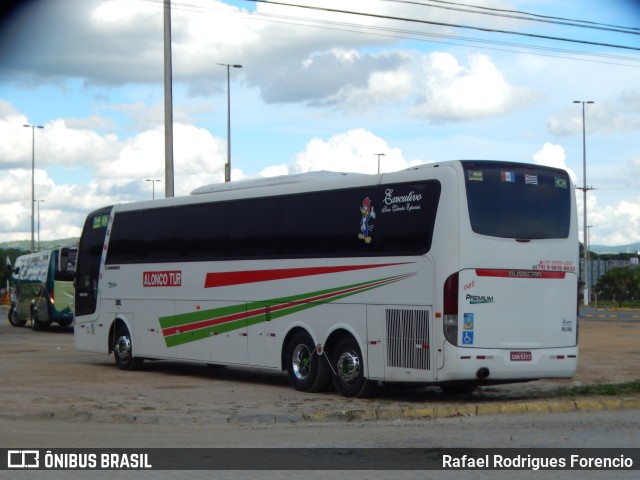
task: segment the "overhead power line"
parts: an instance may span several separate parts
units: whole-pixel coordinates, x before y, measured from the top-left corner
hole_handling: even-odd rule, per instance
[[[455,34],[438,33],[415,29],[393,28],[389,26],[349,22],[296,15],[285,15],[281,13],[267,13],[263,11],[230,10],[219,8],[212,4],[205,5],[192,3],[188,0],[174,0],[171,7],[175,10],[190,11],[195,12],[214,11],[223,15],[239,15],[244,16],[253,21],[262,21],[273,23],[289,24],[313,28],[370,35],[382,37],[455,45],[469,47],[473,44],[481,44],[485,50],[501,51],[557,58],[567,58],[579,61],[631,67],[639,67],[640,57],[599,52],[592,52],[547,46],[472,37],[467,37]],[[164,0],[133,0],[160,6]],[[401,2],[407,0],[397,0]]]
[[[532,21],[584,28],[609,31],[621,33],[640,35],[640,28],[615,25],[590,21],[538,14],[516,10],[501,9],[475,5],[465,4],[441,0],[426,0],[421,2],[414,0],[380,0],[388,2],[408,4],[432,7],[465,12]]]
[[[331,8],[297,4],[268,0],[246,0],[256,3],[266,3],[270,4],[335,13],[362,16],[381,19],[425,24],[448,27],[461,28],[492,33],[499,33],[548,40],[567,42],[595,46],[623,49],[636,51],[640,51],[640,47],[637,47],[584,40],[522,32],[469,25],[464,25],[451,23],[409,18],[388,15],[374,14],[362,12]]]

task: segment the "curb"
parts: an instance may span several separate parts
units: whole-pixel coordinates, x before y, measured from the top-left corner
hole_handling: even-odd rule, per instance
[[[402,408],[382,408],[333,411],[320,411],[304,416],[304,420],[317,422],[338,421],[392,420],[397,419],[427,419],[506,414],[582,412],[587,411],[633,409],[640,409],[640,397],[605,398],[601,397],[574,400],[570,399],[563,399],[540,401],[516,401],[508,403],[487,403],[468,405],[455,405]]]
[[[535,401],[523,400],[508,402],[487,402],[472,404],[455,404],[414,407],[389,407],[357,408],[341,410],[319,410],[311,413],[285,414],[262,412],[221,415],[166,416],[144,412],[136,412],[128,414],[82,411],[43,411],[19,414],[8,414],[0,411],[0,419],[19,420],[54,420],[84,423],[149,424],[171,425],[181,423],[256,425],[273,424],[292,424],[308,422],[342,422],[411,420],[501,415],[538,414],[598,411],[607,410],[640,409],[640,396],[628,396],[626,397],[591,397],[580,399],[555,399]]]

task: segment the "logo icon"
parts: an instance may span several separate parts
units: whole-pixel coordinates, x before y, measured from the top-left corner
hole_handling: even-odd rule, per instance
[[[472,313],[464,313],[463,329],[466,330],[474,330],[474,314]]]
[[[360,210],[362,217],[360,221],[360,233],[358,234],[358,238],[364,240],[368,244],[372,242],[371,232],[375,226],[369,224],[369,221],[376,218],[376,216],[373,205],[371,205],[371,200],[367,197],[363,199],[363,203]]]
[[[32,468],[39,468],[39,450],[8,450],[7,457],[7,464],[8,468],[21,468],[25,469]]]

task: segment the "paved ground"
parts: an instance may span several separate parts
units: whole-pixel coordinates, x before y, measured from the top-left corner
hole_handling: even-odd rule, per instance
[[[124,372],[116,369],[110,356],[75,351],[71,329],[54,328],[45,332],[34,332],[27,328],[13,328],[5,321],[0,322],[0,365],[3,380],[1,417],[35,419],[53,418],[68,421],[123,423],[135,422],[165,424],[190,422],[220,423],[291,423],[316,420],[359,419],[493,414],[503,412],[563,411],[618,408],[640,408],[640,397],[538,400],[541,392],[575,384],[616,383],[638,380],[640,359],[640,321],[587,320],[580,323],[580,358],[578,374],[571,380],[541,381],[498,387],[484,387],[468,397],[447,397],[435,388],[409,389],[390,389],[381,387],[375,399],[346,399],[333,392],[310,394],[298,392],[289,386],[286,376],[236,368],[210,368],[197,364],[173,362],[146,362],[144,371]],[[1,307],[0,314],[6,320],[6,307]]]

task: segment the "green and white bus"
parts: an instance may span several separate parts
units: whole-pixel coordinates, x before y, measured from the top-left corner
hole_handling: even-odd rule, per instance
[[[173,359],[286,371],[293,386],[300,391],[319,391],[332,384],[344,396],[367,396],[380,381],[435,385],[452,392],[472,391],[477,385],[573,377],[578,363],[577,287],[578,247],[575,196],[571,180],[564,170],[527,164],[492,161],[450,161],[376,175],[314,173],[201,187],[188,196],[104,207],[88,215],[80,240],[76,281],[75,343],[80,350],[115,354],[116,365],[125,370],[139,369],[145,359]]]
[[[64,247],[25,255],[18,257],[12,271],[12,297],[9,312],[9,320],[11,325],[18,327],[23,326],[30,320],[33,330],[40,330],[55,322],[62,326],[68,326],[72,324],[74,316],[73,309],[74,296],[73,285],[77,253],[77,247]]]

